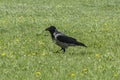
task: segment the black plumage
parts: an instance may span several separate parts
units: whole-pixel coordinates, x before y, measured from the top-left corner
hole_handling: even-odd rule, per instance
[[[88,47],[83,44],[84,43],[79,42],[75,39],[71,37],[65,36],[61,36],[63,35],[59,36],[58,35],[57,39],[62,42],[65,43],[79,45],[77,46],[81,45],[79,46],[83,46]]]
[[[61,47],[61,51],[62,49],[65,53],[65,49],[69,47],[67,46],[81,46],[88,47],[86,45],[80,42],[79,42],[75,39],[71,37],[65,35],[60,32],[55,28],[57,27],[51,26],[45,29],[45,30],[50,32],[52,39],[55,43],[56,44]]]

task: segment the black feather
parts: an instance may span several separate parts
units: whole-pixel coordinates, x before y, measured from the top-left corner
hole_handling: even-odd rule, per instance
[[[75,44],[74,43],[76,42],[76,38],[75,40],[74,38],[62,35],[58,35],[60,36],[57,36],[57,39],[62,42],[67,43]]]
[[[57,35],[57,39],[62,42],[65,43],[78,45],[76,46],[81,46],[88,47],[86,45],[80,42],[79,42],[75,39],[74,38],[63,35],[59,35],[58,37]]]
[[[76,42],[75,44],[79,46],[81,46],[88,47],[86,45],[80,42]]]

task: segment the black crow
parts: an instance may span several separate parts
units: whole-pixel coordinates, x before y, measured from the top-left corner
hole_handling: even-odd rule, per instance
[[[71,37],[65,35],[57,30],[55,26],[51,26],[45,29],[45,30],[50,32],[52,39],[54,42],[56,44],[62,48],[59,50],[63,50],[65,53],[65,49],[69,47],[67,46],[81,46],[88,47],[86,45],[80,42],[79,42],[75,39]],[[57,50],[57,52],[58,52],[58,51]]]

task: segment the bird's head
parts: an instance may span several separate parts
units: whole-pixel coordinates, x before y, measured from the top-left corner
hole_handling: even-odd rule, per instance
[[[54,26],[51,26],[47,28],[46,27],[45,31],[49,31],[50,33],[54,33],[56,29]]]

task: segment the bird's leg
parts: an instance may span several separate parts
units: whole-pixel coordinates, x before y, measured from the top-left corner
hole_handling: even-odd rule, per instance
[[[56,51],[55,53],[59,52],[59,51],[63,50],[62,47],[61,49]]]
[[[61,49],[55,52],[56,53],[60,52],[59,51],[63,50],[63,53],[65,53],[65,48],[61,48]]]
[[[65,52],[65,48],[62,48],[63,52],[64,54]]]

